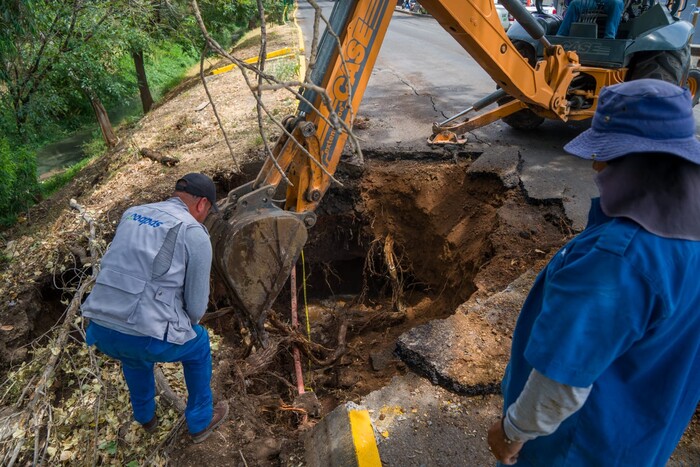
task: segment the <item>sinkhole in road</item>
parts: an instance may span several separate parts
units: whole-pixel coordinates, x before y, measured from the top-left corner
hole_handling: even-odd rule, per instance
[[[342,162],[335,175],[343,186],[331,186],[317,210],[318,219],[304,248],[304,282],[301,265],[297,264],[299,308],[302,333],[312,343],[304,348],[311,356],[303,358],[304,384],[317,395],[323,415],[347,400],[358,401],[364,395],[387,384],[394,377],[410,370],[394,353],[398,337],[416,325],[449,316],[476,291],[500,291],[523,272],[541,262],[555,244],[563,240],[561,206],[539,206],[528,203],[518,187],[507,189],[496,175],[486,174],[475,175],[468,172],[475,155],[418,157],[409,153],[375,157],[370,153],[362,167]],[[232,350],[219,358],[249,359],[257,352],[266,355],[263,362],[256,357],[254,363],[278,375],[274,380],[264,376],[246,379],[246,397],[268,397],[271,391],[291,403],[295,398],[293,365],[290,351],[280,351],[278,346],[289,348],[288,327],[290,312],[289,283],[276,299],[268,326],[272,350],[239,351],[255,344],[230,323],[217,322],[213,326],[227,336]],[[227,366],[216,378],[227,395],[241,388],[240,368]],[[299,419],[270,409],[262,414],[269,424],[298,426]]]
[[[569,233],[561,205],[530,203],[518,185],[507,188],[496,174],[469,171],[478,154],[410,153],[366,154],[363,166],[342,161],[334,175],[343,185],[332,185],[316,211],[318,217],[304,248],[304,263],[297,263],[297,291],[300,325],[297,331],[290,328],[290,287],[288,283],[276,299],[265,326],[270,340],[264,348],[255,341],[245,323],[235,312],[206,322],[221,339],[214,354],[213,389],[236,407],[236,423],[225,426],[227,439],[245,440],[242,453],[265,466],[271,457],[283,461],[303,457],[303,443],[299,434],[341,404],[350,401],[360,403],[364,396],[389,384],[393,378],[412,371],[411,363],[402,362],[394,353],[399,337],[410,329],[436,319],[448,318],[465,301],[500,291],[529,269],[540,269],[548,256],[560,246]],[[242,174],[215,178],[222,194],[254,177],[260,165],[245,167]],[[300,353],[299,364],[305,390],[314,392],[311,400],[299,397],[294,359],[295,347]],[[270,438],[287,440],[284,446],[270,442]],[[229,306],[225,299],[220,299],[219,308]],[[194,453],[183,454],[183,463]]]
[[[362,171],[340,170],[338,175],[344,186],[330,189],[318,212],[318,224],[312,229],[306,248],[310,283],[318,296],[356,294],[368,298],[393,297],[394,301],[413,292],[438,298],[449,308],[466,300],[475,290],[473,279],[480,267],[492,257],[493,251],[489,238],[497,224],[497,212],[506,190],[496,177],[472,177],[467,172],[471,160],[412,160],[407,158],[393,161],[370,159]]]

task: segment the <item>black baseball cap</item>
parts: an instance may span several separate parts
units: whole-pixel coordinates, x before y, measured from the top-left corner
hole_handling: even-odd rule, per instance
[[[216,202],[216,188],[214,182],[207,175],[200,173],[190,173],[185,175],[176,182],[175,190],[188,193],[199,197],[203,197],[209,200],[212,206],[212,212],[219,212]]]

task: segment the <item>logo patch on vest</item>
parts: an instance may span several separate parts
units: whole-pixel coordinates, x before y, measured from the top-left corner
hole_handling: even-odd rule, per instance
[[[141,225],[147,225],[155,228],[161,226],[164,222],[134,213],[126,218],[126,220],[132,220],[137,222]]]

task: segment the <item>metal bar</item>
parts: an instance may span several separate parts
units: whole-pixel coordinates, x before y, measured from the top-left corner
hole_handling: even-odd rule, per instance
[[[508,95],[503,89],[499,89],[493,93],[483,98],[464,110],[442,122],[438,123],[437,126],[441,127],[452,121],[453,121],[472,111],[477,111],[492,104],[504,97]]]

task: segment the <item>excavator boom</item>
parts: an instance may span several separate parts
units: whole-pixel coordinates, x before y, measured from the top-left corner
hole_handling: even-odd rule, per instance
[[[255,180],[230,192],[220,207],[221,216],[210,216],[206,223],[210,231],[214,250],[214,269],[225,285],[229,295],[245,312],[258,339],[264,345],[266,341],[264,324],[267,312],[287,279],[307,239],[307,229],[315,224],[314,211],[330,184],[348,137],[346,129],[351,127],[388,27],[394,7],[390,0],[342,0],[337,2],[330,19],[333,32],[327,30],[321,38],[316,66],[311,75],[311,81],[326,92],[307,90],[296,114],[285,120],[286,131],[273,148],[274,161],[266,161]],[[273,200],[283,179],[282,170],[288,180],[283,207]]]
[[[320,41],[316,64],[309,80],[324,93],[307,88],[296,114],[285,119],[286,130],[273,149],[274,160],[267,159],[255,180],[231,191],[220,207],[221,216],[211,216],[207,221],[214,249],[214,269],[225,285],[230,297],[245,313],[258,340],[264,344],[266,340],[264,325],[266,315],[294,266],[307,238],[306,230],[315,224],[314,211],[330,184],[348,137],[348,131],[356,115],[395,7],[394,0],[338,0],[329,19],[331,29],[327,28]],[[553,93],[544,80],[544,71],[530,66],[511,44],[501,26],[492,0],[430,0],[422,4],[460,44],[473,55],[506,91],[528,102],[548,101]],[[278,188],[285,190],[283,206],[273,200],[279,193]],[[284,179],[282,171],[290,183],[280,187]],[[517,83],[508,76],[519,76]]]
[[[210,217],[207,221],[214,249],[214,269],[225,285],[230,296],[244,311],[260,341],[265,342],[264,322],[268,311],[288,277],[307,239],[307,229],[316,223],[314,211],[328,188],[339,161],[391,19],[396,4],[394,0],[337,0],[329,21],[330,25],[322,36],[310,80],[314,86],[306,88],[296,114],[284,120],[285,131],[272,150],[274,158],[266,161],[255,180],[231,191],[220,207],[223,215]],[[570,112],[567,89],[581,69],[576,52],[565,52],[561,45],[549,45],[542,28],[518,0],[500,0],[533,38],[545,46],[545,59],[534,65],[523,57],[510,40],[501,26],[493,0],[422,0],[421,4],[489,74],[501,89],[479,102],[485,106],[497,101],[504,105],[477,118],[446,129],[463,132],[525,109],[537,109],[538,114],[566,120]],[[624,79],[624,71],[597,69],[596,80],[607,85]],[[284,202],[273,201],[283,196]],[[446,128],[434,128],[437,133]],[[504,97],[511,102],[497,100]]]

